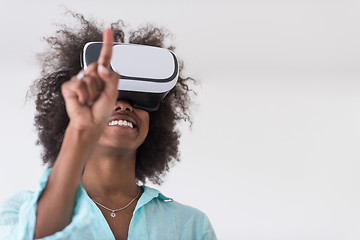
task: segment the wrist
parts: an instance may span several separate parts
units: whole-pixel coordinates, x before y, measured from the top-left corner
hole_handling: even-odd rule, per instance
[[[67,161],[72,162],[76,159],[78,159],[74,161],[81,165],[84,164],[91,154],[97,143],[102,133],[102,128],[98,128],[94,127],[92,128],[80,129],[74,126],[70,121],[66,129],[58,158],[62,158],[66,163]]]
[[[79,124],[70,120],[65,132],[65,136],[67,135],[71,135],[73,139],[74,138],[77,139],[82,142],[84,141],[87,142],[97,142],[101,135],[104,130],[105,126],[103,126],[92,124],[86,124],[88,125],[83,124]]]

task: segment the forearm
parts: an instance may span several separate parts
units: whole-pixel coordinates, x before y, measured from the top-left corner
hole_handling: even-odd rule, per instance
[[[71,221],[75,204],[76,194],[81,181],[81,177],[85,164],[98,140],[100,133],[97,131],[78,131],[69,124],[64,136],[64,138],[60,152],[49,177],[47,184],[41,196],[38,201],[36,216],[36,224],[34,238],[41,238],[52,234],[65,228]]]

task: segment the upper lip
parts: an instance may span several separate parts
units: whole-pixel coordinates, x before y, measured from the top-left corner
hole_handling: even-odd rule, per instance
[[[137,125],[137,123],[135,119],[128,115],[117,113],[115,114],[110,118],[109,122],[116,120],[125,120],[131,122],[134,126],[135,128]]]

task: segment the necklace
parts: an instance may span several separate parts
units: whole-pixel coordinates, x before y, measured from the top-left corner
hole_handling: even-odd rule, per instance
[[[140,193],[140,188],[138,188],[138,192],[135,198],[134,198],[125,206],[121,208],[117,209],[114,210],[104,206],[105,205],[103,205],[92,199],[91,200],[98,205],[109,211],[111,211],[110,215],[112,218],[116,217],[116,213],[114,213],[125,209],[131,205],[138,197]]]

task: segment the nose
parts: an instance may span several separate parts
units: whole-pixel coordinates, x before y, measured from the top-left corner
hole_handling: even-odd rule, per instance
[[[115,109],[113,110],[118,111],[131,111],[131,112],[133,111],[133,107],[126,101],[120,100],[118,100],[115,105]]]

